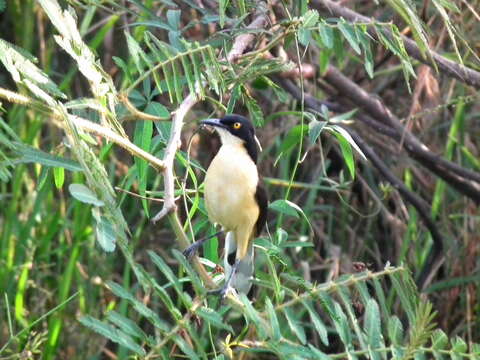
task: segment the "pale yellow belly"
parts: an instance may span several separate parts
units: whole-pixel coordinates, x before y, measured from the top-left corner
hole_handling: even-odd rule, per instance
[[[228,231],[235,230],[241,227],[253,228],[258,217],[259,209],[255,199],[255,194],[258,181],[258,174],[256,166],[251,160],[246,151],[231,147],[223,146],[208,168],[205,180],[205,201],[208,214],[211,221],[219,224]]]

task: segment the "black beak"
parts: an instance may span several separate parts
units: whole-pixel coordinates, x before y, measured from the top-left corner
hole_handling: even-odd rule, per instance
[[[222,123],[221,123],[220,119],[215,118],[211,119],[208,119],[200,121],[201,125],[207,125],[215,127],[226,128],[228,128]]]

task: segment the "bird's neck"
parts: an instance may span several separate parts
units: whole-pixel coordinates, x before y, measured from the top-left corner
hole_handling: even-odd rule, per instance
[[[257,161],[258,155],[256,144],[254,140],[249,141],[245,141],[241,139],[222,129],[221,131],[218,131],[222,144],[222,146],[240,148],[246,151],[252,160],[256,165]]]

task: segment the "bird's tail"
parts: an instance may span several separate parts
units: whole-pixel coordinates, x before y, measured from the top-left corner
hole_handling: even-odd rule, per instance
[[[254,256],[253,241],[249,245],[246,256],[238,262],[236,273],[233,276],[231,286],[240,292],[248,294],[252,285],[252,281],[254,270]],[[231,273],[233,265],[235,264],[237,246],[234,233],[231,231],[226,234],[225,245],[225,255],[224,264],[225,278],[228,279]]]

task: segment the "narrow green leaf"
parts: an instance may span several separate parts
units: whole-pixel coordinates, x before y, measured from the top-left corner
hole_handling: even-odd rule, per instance
[[[311,320],[322,342],[325,346],[329,346],[328,333],[325,325],[318,315],[310,301],[302,301],[308,312]]]
[[[352,178],[353,180],[355,177],[355,164],[351,146],[347,139],[341,134],[337,132],[334,132],[335,137],[336,136],[340,146],[343,157],[349,171]]]
[[[269,319],[270,324],[271,328],[271,336],[274,341],[279,341],[281,338],[281,334],[279,322],[274,308],[269,297],[267,297],[265,301],[265,305]]]
[[[371,350],[379,349],[382,345],[381,336],[381,319],[378,305],[374,299],[370,299],[366,305],[364,321],[364,330],[366,334],[366,338],[370,346]],[[379,352],[371,352],[372,358],[379,358]]]
[[[216,328],[223,329],[227,330],[232,333],[234,332],[232,327],[228,324],[224,322],[220,314],[216,312],[212,309],[204,307],[201,307],[195,311],[195,314],[199,316],[206,321]]]
[[[15,147],[15,151],[19,153],[20,157],[13,160],[12,163],[16,164],[21,163],[37,163],[45,166],[52,167],[60,167],[70,171],[83,171],[83,169],[79,163],[75,161],[57,156],[49,154],[40,150],[34,148],[27,145],[21,144],[23,145]]]
[[[142,121],[137,121],[136,123],[134,135],[134,143],[141,148],[149,153],[151,144],[153,131],[153,121],[144,120]],[[135,157],[135,162],[136,166],[138,183],[139,187],[139,193],[141,196],[145,196],[147,187],[148,173],[148,165],[147,161],[138,157]],[[149,204],[146,198],[142,198],[141,201],[145,212],[147,217],[149,217]],[[153,111],[153,108],[147,108],[148,112]]]
[[[200,359],[195,351],[182,337],[178,335],[174,335],[173,338],[174,341],[178,346],[182,352],[186,355],[188,359],[195,360]]]
[[[128,291],[122,287],[122,286],[111,281],[107,281],[107,284],[111,290],[115,295],[128,301],[133,305],[134,310],[147,319],[157,328],[165,332],[169,331],[169,327],[165,321],[161,320],[157,313],[149,308],[144,304],[138,300]]]
[[[394,315],[395,316],[391,316],[388,320],[388,336],[393,345],[396,345],[401,346],[403,343],[403,327],[402,323],[398,317]]]
[[[55,184],[58,189],[62,188],[65,178],[65,169],[61,167],[55,167],[53,170]]]
[[[206,291],[205,287],[203,286],[199,277],[197,273],[192,267],[189,261],[186,260],[182,253],[175,249],[173,249],[172,253],[179,263],[184,267],[188,274],[194,288],[197,294],[200,295],[204,294]]]
[[[107,315],[107,319],[127,334],[145,341],[147,338],[146,334],[141,329],[135,322],[127,318],[114,310],[110,310]]]
[[[307,133],[309,129],[309,125],[296,125],[290,129],[284,138],[280,146],[280,153],[284,153],[290,150],[294,147],[299,143],[301,138]]]
[[[161,272],[165,275],[168,280],[173,286],[175,290],[180,297],[180,298],[187,308],[191,308],[192,300],[188,295],[182,291],[182,287],[178,279],[170,268],[165,262],[162,258],[152,251],[148,251],[149,256],[153,262]]]
[[[327,125],[327,121],[320,121],[314,120],[309,123],[308,128],[309,126],[309,138],[311,143],[314,144],[317,140],[325,126]]]
[[[96,332],[107,338],[112,341],[121,345],[141,356],[145,356],[146,354],[145,350],[139,345],[128,335],[124,333],[120,330],[116,328],[109,324],[104,323],[88,315],[80,318],[79,321],[85,326],[90,328]]]
[[[250,301],[244,293],[239,294],[239,298],[243,304],[245,308],[244,315],[246,319],[254,324],[259,335],[260,339],[265,339],[267,336],[267,332],[265,327],[263,324],[260,316],[256,309],[253,307]]]
[[[292,331],[300,341],[302,345],[306,345],[306,336],[305,331],[303,327],[296,318],[291,309],[289,308],[284,308],[283,311],[287,320],[289,326]]]

